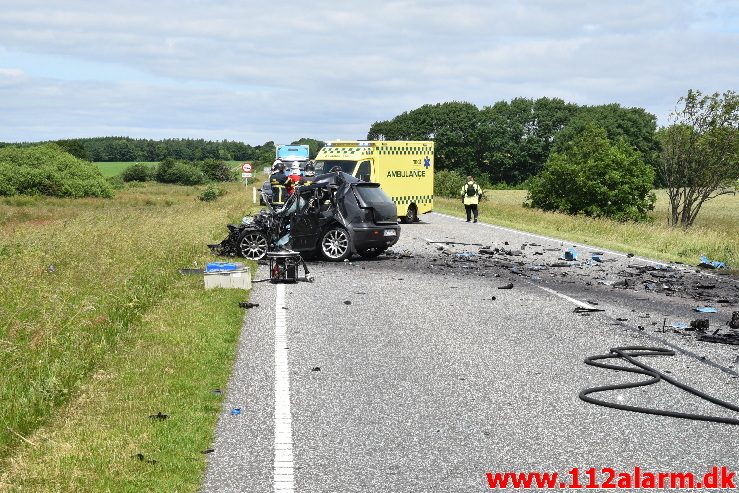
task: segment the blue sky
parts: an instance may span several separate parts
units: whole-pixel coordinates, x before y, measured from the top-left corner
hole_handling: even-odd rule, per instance
[[[427,103],[464,100],[482,106],[517,97],[558,97],[581,104],[617,103],[647,108],[664,125],[678,98],[692,88],[708,92],[739,88],[739,2],[714,0],[568,1],[561,0],[481,1],[400,0],[371,2],[316,0],[311,2],[228,0],[119,0],[111,1],[1,0],[0,15],[0,141],[26,141],[112,135],[153,138],[186,137],[239,140],[257,145],[269,140],[281,143],[308,136],[325,140],[363,138],[371,124]]]

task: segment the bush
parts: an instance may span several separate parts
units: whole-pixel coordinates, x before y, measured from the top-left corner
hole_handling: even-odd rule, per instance
[[[461,189],[466,182],[466,177],[459,173],[460,172],[445,170],[440,170],[435,172],[434,177],[434,195],[459,198]]]
[[[127,168],[122,172],[121,177],[124,182],[143,182],[151,180],[152,176],[152,170],[150,166],[141,163],[137,163],[132,165]]]
[[[232,181],[234,177],[234,175],[229,167],[224,161],[216,159],[206,159],[200,163],[200,168],[208,180],[223,182]]]
[[[199,196],[200,201],[208,201],[206,202],[215,201],[219,197],[225,194],[225,190],[215,186],[209,185]]]
[[[651,189],[654,179],[654,169],[644,162],[639,152],[630,147],[623,139],[614,145],[608,139],[604,129],[589,124],[561,153],[552,153],[542,172],[530,180],[528,205],[546,210],[574,214],[580,213],[595,217],[607,217],[619,220],[646,220],[648,211],[653,209],[656,198]]]
[[[113,189],[94,164],[73,156],[54,144],[47,144],[38,146],[24,147],[11,146],[0,149],[0,195],[8,196],[21,194],[79,198],[80,197],[112,197]]]
[[[156,182],[185,185],[197,185],[205,183],[206,179],[204,174],[198,167],[191,163],[184,161],[178,161],[168,158],[160,162],[155,173]]]

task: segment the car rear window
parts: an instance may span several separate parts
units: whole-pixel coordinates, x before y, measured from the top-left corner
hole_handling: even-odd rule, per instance
[[[376,185],[372,186],[361,185],[357,185],[355,189],[363,201],[369,204],[376,203],[384,203],[391,202],[390,198],[380,187]]]

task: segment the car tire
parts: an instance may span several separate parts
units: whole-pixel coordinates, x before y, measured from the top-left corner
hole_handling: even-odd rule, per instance
[[[255,230],[245,230],[239,237],[237,243],[237,253],[242,257],[252,260],[260,260],[264,258],[269,249],[267,236],[263,232]]]
[[[409,224],[418,221],[418,216],[417,209],[414,203],[408,206],[407,211],[405,215],[401,217],[401,222],[405,224]]]
[[[340,226],[335,226],[325,231],[321,237],[319,243],[319,250],[323,258],[327,260],[336,262],[348,259],[351,255],[351,242],[349,234],[347,230]]]
[[[371,248],[367,249],[357,250],[357,252],[362,258],[367,259],[372,259],[376,258],[380,255],[386,251],[386,248]]]

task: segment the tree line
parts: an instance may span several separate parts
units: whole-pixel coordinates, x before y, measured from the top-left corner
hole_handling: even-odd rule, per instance
[[[49,143],[54,143],[76,157],[95,162],[159,162],[165,159],[171,159],[185,161],[203,161],[209,159],[228,161],[252,161],[258,166],[270,165],[274,161],[275,153],[275,144],[272,140],[260,145],[253,146],[242,142],[225,140],[213,141],[202,139],[136,139],[128,137],[96,137],[90,138],[69,139],[34,143],[29,142],[18,144],[0,143],[0,147],[13,146],[26,147]],[[302,138],[289,144],[309,144],[312,158],[324,144],[321,140]]]
[[[645,161],[656,168],[659,148],[655,135],[657,129],[656,116],[641,108],[626,108],[616,104],[584,106],[566,102],[561,99],[544,97],[539,99],[517,98],[510,101],[502,101],[480,108],[470,103],[457,101],[425,105],[385,121],[378,121],[371,125],[367,136],[368,140],[435,140],[435,167],[440,170],[452,170],[484,177],[493,183],[520,184],[540,172],[552,152],[562,151],[567,144],[589,124],[594,124],[606,130],[608,138],[614,141],[622,139],[641,153]]]

